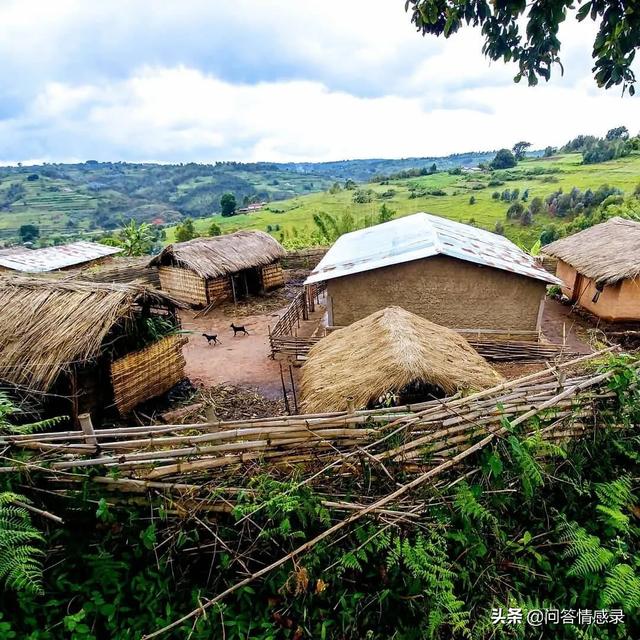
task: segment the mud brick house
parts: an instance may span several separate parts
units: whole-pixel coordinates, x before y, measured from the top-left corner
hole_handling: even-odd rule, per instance
[[[524,332],[539,330],[547,284],[562,284],[559,279],[545,270],[529,255],[503,236],[426,213],[418,213],[341,236],[313,271],[305,284],[327,281],[328,325],[346,326],[388,306],[398,306],[445,327],[460,329]]]
[[[562,290],[573,302],[603,320],[617,322],[640,322],[640,223],[615,216],[606,222],[597,225],[543,247],[543,253],[557,259],[556,275],[564,281]]]

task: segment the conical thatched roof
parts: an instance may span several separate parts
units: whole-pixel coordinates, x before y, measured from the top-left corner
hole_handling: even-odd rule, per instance
[[[142,302],[158,305],[181,306],[181,304],[161,292],[137,285],[94,283],[71,280],[59,280],[29,277],[0,278],[0,380],[34,390],[45,391],[51,387],[61,371],[67,369],[71,363],[82,363],[100,354],[105,339],[116,323],[131,319]]]
[[[545,254],[560,259],[575,268],[581,274],[599,283],[612,284],[627,278],[632,279],[640,275],[640,223],[619,217],[615,217],[605,222],[549,244],[541,249]]]
[[[250,231],[246,230],[215,237],[198,238],[185,242],[168,245],[163,251],[150,262],[150,266],[175,265],[187,268],[204,278],[213,278],[255,267],[264,266],[287,255],[285,250],[273,237],[263,231]]]
[[[398,307],[390,307],[374,313],[347,327],[333,332],[313,346],[302,369],[301,397],[304,412],[315,413],[346,410],[346,397],[353,396],[356,408],[364,408],[387,392],[396,392],[418,382],[438,387],[448,394],[461,389],[478,389],[491,387],[499,383],[502,379],[475,350],[457,333]]]

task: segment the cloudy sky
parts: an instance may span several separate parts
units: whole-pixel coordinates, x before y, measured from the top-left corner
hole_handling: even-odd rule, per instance
[[[69,161],[85,159],[170,162],[227,160],[312,161],[350,158],[423,156],[510,146],[518,139],[530,140],[536,147],[561,144],[578,133],[600,134],[623,123],[633,132],[640,130],[639,98],[621,97],[620,90],[598,90],[591,76],[590,42],[592,25],[568,23],[562,32],[565,77],[557,69],[551,82],[532,88],[511,82],[516,68],[482,58],[480,35],[469,30],[446,41],[415,34],[401,0],[115,0],[92,2],[85,0],[0,0],[0,162]]]

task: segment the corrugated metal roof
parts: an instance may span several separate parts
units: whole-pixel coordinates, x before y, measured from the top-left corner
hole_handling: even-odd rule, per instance
[[[18,254],[0,255],[0,266],[17,271],[29,273],[40,273],[52,271],[83,263],[122,252],[121,248],[84,241],[80,241],[71,244],[24,251]]]
[[[505,237],[468,225],[425,213],[417,213],[412,215],[343,235],[335,243],[306,280],[306,284],[332,279],[437,255],[443,255],[511,272],[553,284],[563,284],[559,279],[545,270],[530,256]]]

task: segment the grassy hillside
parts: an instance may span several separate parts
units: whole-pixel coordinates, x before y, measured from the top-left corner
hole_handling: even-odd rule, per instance
[[[214,219],[226,232],[244,228],[267,230],[279,238],[283,232],[288,238],[293,234],[303,235],[313,228],[313,215],[322,212],[338,215],[348,212],[358,219],[377,214],[383,202],[400,216],[422,211],[429,212],[466,223],[473,221],[480,227],[493,231],[497,221],[501,221],[509,238],[528,247],[537,240],[542,229],[550,223],[562,224],[572,218],[558,219],[547,213],[536,215],[531,226],[524,226],[518,221],[508,221],[505,216],[510,203],[493,199],[492,193],[519,188],[521,195],[528,189],[528,203],[536,196],[544,197],[561,188],[566,194],[574,187],[595,190],[604,184],[621,189],[630,196],[640,181],[640,154],[635,153],[630,156],[595,165],[583,165],[581,154],[566,154],[543,159],[526,159],[513,169],[491,172],[474,171],[456,175],[443,172],[416,178],[389,181],[384,184],[359,184],[359,188],[372,189],[375,194],[371,202],[358,204],[353,202],[354,190],[343,190],[336,193],[323,192],[297,197],[271,204],[261,211],[255,213],[224,218],[217,216],[196,221],[196,229],[204,235]],[[167,229],[168,242],[174,239],[174,229]],[[427,191],[445,195],[428,195]],[[472,196],[476,199],[474,204],[469,204]]]
[[[0,167],[0,242],[12,243],[18,239],[18,229],[25,224],[38,225],[43,243],[59,242],[79,238],[91,238],[118,227],[129,219],[163,225],[175,223],[186,217],[198,218],[220,212],[220,196],[226,192],[234,193],[240,206],[246,198],[256,201],[277,201],[327,189],[336,181],[343,182],[348,179],[367,180],[376,175],[388,174],[407,169],[425,169],[435,163],[440,168],[474,166],[493,157],[493,152],[471,152],[440,158],[376,159],[350,160],[326,163],[249,163],[223,162],[210,165],[193,163],[173,165],[98,162],[92,161],[76,164],[52,164],[23,167]]]
[[[119,227],[123,220],[133,219],[162,225],[178,221],[187,216],[197,217],[219,211],[219,199],[224,192],[234,192],[240,204],[245,196],[262,200],[276,200],[327,188],[334,180],[310,172],[300,173],[267,163],[250,164],[222,163],[215,165],[162,165],[88,162],[83,164],[0,168],[0,241],[16,241],[19,227],[24,224],[34,224],[40,228],[41,237],[47,241],[83,237]]]

